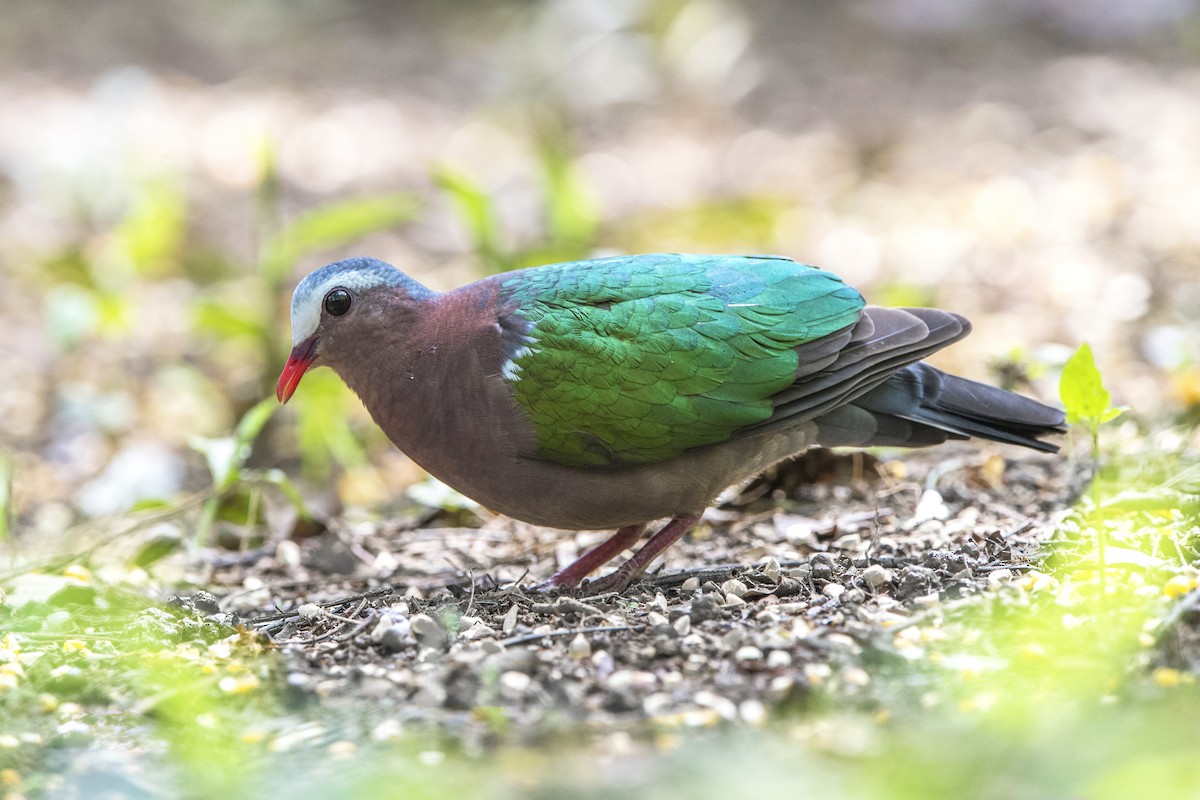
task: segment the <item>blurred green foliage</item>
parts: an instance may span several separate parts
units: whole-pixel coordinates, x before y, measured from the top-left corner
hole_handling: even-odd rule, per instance
[[[11,518],[11,499],[13,460],[11,454],[5,451],[0,451],[0,543],[9,542]]]
[[[1111,395],[1104,386],[1101,374],[1095,363],[1090,346],[1085,341],[1065,363],[1060,377],[1059,394],[1066,410],[1068,423],[1086,425],[1090,433],[1092,465],[1092,514],[1099,514],[1101,510],[1101,494],[1099,465],[1101,454],[1099,435],[1101,425],[1118,417],[1123,411],[1111,405]],[[1096,525],[1097,557],[1100,580],[1101,596],[1105,595],[1108,568],[1107,553],[1107,532],[1102,519]]]
[[[1140,486],[1138,498],[1112,499],[1105,520],[1116,541],[1109,592],[1102,594],[1089,554],[1096,518],[1079,512],[1061,522],[1053,556],[1040,567],[996,584],[990,591],[933,607],[901,628],[878,630],[857,659],[835,661],[835,669],[869,668],[868,685],[814,684],[802,708],[782,706],[761,731],[744,727],[690,731],[677,720],[653,718],[622,731],[623,748],[643,755],[613,755],[611,764],[640,763],[638,771],[595,769],[597,741],[586,735],[556,737],[532,747],[521,744],[525,732],[494,707],[473,710],[479,719],[491,719],[492,748],[472,753],[416,724],[378,738],[370,734],[377,715],[358,716],[353,700],[298,704],[282,681],[282,662],[261,641],[181,609],[166,613],[118,587],[93,581],[65,619],[61,607],[0,605],[0,623],[16,633],[0,645],[39,655],[0,699],[7,730],[56,737],[55,730],[123,731],[125,745],[156,753],[148,762],[168,769],[158,785],[180,784],[194,797],[260,796],[268,788],[297,798],[394,796],[557,797],[722,797],[786,792],[854,798],[998,797],[1185,797],[1200,791],[1194,760],[1200,692],[1192,676],[1170,661],[1178,605],[1196,578],[1181,554],[1195,548],[1193,527],[1200,498],[1190,482]],[[20,743],[0,750],[0,769],[14,768],[36,788],[49,750]],[[214,472],[232,481],[234,458],[227,443],[214,451]],[[1166,466],[1171,476],[1194,475],[1199,467],[1185,455]],[[452,603],[438,613],[453,631],[459,612]],[[243,423],[243,437],[263,420],[261,411]],[[1134,461],[1123,461],[1124,478],[1140,474]]]
[[[536,152],[541,220],[541,234],[534,242],[519,245],[506,242],[501,217],[494,199],[474,177],[460,169],[444,164],[435,169],[433,177],[450,202],[485,273],[495,273],[535,265],[580,259],[588,256],[598,243],[600,213],[592,192],[575,162],[568,138],[559,130],[545,130],[536,137]]]

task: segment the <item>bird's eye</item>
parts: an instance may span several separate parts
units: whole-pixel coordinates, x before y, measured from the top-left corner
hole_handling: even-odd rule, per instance
[[[324,308],[326,312],[332,316],[342,316],[350,309],[351,303],[351,295],[349,291],[343,288],[335,288],[328,292],[324,299]]]

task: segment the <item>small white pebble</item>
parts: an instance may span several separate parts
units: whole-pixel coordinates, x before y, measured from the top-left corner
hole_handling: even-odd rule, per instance
[[[582,633],[574,635],[568,646],[568,656],[574,659],[581,659],[590,658],[592,654],[592,648],[588,639]]]
[[[731,594],[726,594],[724,598],[724,605],[729,606],[742,606],[746,605],[746,601],[744,600],[740,596]]]
[[[792,664],[792,657],[790,653],[784,650],[773,650],[768,653],[766,660],[766,665],[768,669],[782,669],[788,667]]]
[[[323,612],[320,606],[314,603],[305,603],[298,608],[297,611],[298,616],[308,619],[320,616]]]
[[[528,689],[532,682],[532,678],[526,673],[514,670],[504,671],[500,676],[499,681],[502,693],[509,696],[520,696]]]
[[[864,582],[873,589],[877,589],[891,580],[891,575],[889,570],[878,564],[872,564],[865,569],[862,575]]]
[[[1007,584],[1011,582],[1013,575],[1012,571],[1008,567],[991,571],[988,575],[987,579],[989,587],[996,588]]]
[[[519,609],[515,602],[509,609],[503,617],[501,629],[506,636],[512,634],[517,624]]]
[[[742,702],[739,706],[739,715],[743,721],[751,725],[760,726],[766,721],[767,714],[765,705],[757,699],[749,699]]]
[[[720,718],[731,721],[736,719],[738,715],[738,709],[736,704],[728,698],[717,695],[711,691],[703,690],[694,694],[693,701],[698,705],[710,709],[716,713]]]
[[[370,734],[371,739],[377,742],[383,742],[396,740],[403,734],[403,728],[400,722],[395,719],[387,719],[375,726],[372,730]]]
[[[371,631],[370,636],[372,641],[378,643],[382,639],[385,632],[392,627],[394,623],[390,616],[383,615]]]
[[[734,658],[737,663],[747,665],[760,663],[763,659],[763,653],[759,648],[751,645],[746,645],[738,649],[735,653]]]
[[[827,583],[822,589],[822,593],[826,596],[832,598],[839,598],[846,590],[846,586],[836,583]]]
[[[849,533],[838,538],[833,543],[838,549],[845,550],[856,550],[861,546],[862,540],[860,535],[856,533]]]
[[[681,586],[681,591],[694,592],[700,588],[700,579],[694,576],[686,579]]]
[[[852,667],[843,671],[842,676],[843,681],[848,685],[861,687],[870,684],[870,675],[864,670],[857,667]]]
[[[950,516],[950,512],[940,493],[931,489],[923,493],[913,514],[911,522],[915,525],[930,520],[947,520]]]
[[[657,716],[663,713],[669,709],[673,703],[672,697],[669,693],[663,692],[657,692],[647,696],[642,702],[643,710],[648,716]]]
[[[591,658],[592,665],[598,677],[605,678],[611,675],[615,668],[615,662],[611,654],[604,650],[600,650],[594,652]]]
[[[784,533],[785,538],[788,543],[794,546],[800,546],[812,544],[814,537],[813,527],[810,524],[802,522],[797,522],[788,526]]]
[[[681,615],[674,621],[673,626],[677,634],[682,637],[687,636],[690,631],[691,619],[689,615]]]
[[[778,583],[782,576],[782,571],[778,560],[773,557],[769,557],[762,567],[762,572],[764,576],[773,582]]]
[[[294,541],[290,539],[285,539],[280,541],[276,547],[275,558],[281,565],[290,568],[296,568],[302,565],[302,555],[299,545]]]
[[[433,649],[439,649],[446,644],[448,637],[446,630],[433,618],[425,614],[416,614],[409,621],[411,633],[421,645]]]
[[[721,591],[727,595],[733,595],[740,598],[746,594],[747,590],[746,584],[740,580],[732,577],[721,585]]]

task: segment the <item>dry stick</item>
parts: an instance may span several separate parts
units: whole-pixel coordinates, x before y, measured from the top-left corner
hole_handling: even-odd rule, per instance
[[[357,626],[360,621],[353,618],[363,610],[367,603],[367,598],[361,598],[357,607],[352,613],[350,618],[343,617],[329,612],[323,612],[328,616],[334,619],[340,620],[342,624],[319,636],[315,637],[310,641],[314,643],[325,640],[338,635],[348,628]]]
[[[322,608],[330,608],[358,601],[364,601],[397,592],[394,586],[384,586],[361,593],[336,600],[315,604]],[[247,621],[246,626],[253,626],[299,616],[299,608],[289,611],[281,612]]]
[[[476,586],[476,582],[474,578],[473,570],[469,570],[467,573],[468,580],[470,581],[470,592],[467,606],[463,613],[464,616],[469,616],[475,601]]]
[[[352,629],[342,636],[338,637],[338,642],[343,643],[355,637],[369,626],[375,618],[374,614],[369,614],[354,625]]]
[[[632,631],[638,632],[643,630],[647,627],[644,623],[634,625],[600,626],[595,627],[559,630],[540,633],[531,633],[502,640],[498,643],[504,647],[526,644],[549,638],[558,638],[574,634],[587,634]]]

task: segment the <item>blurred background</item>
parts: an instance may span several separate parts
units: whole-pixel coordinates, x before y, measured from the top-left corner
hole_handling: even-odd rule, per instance
[[[1054,399],[1055,370],[1082,339],[1091,342],[1114,394],[1149,430],[1198,412],[1200,395],[1200,3],[1195,0],[812,0],[547,0],[543,2],[107,0],[7,0],[0,34],[0,473],[11,474],[14,519],[32,535],[207,486],[203,437],[225,437],[249,407],[270,394],[290,344],[286,305],[298,277],[323,263],[356,254],[379,256],[441,290],[502,269],[594,255],[658,250],[780,253],[836,271],[878,304],[936,304],[971,317],[976,333],[938,358],[943,367]],[[377,433],[357,402],[326,370],[314,374],[257,445],[255,461],[326,487],[346,505],[378,509],[422,475]]]

